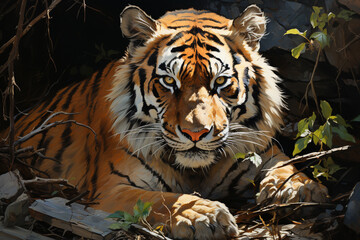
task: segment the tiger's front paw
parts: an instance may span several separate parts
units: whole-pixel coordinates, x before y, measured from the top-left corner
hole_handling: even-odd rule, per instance
[[[171,227],[171,234],[173,238],[180,239],[225,239],[229,237],[234,237],[238,235],[238,230],[235,219],[224,204],[216,201],[212,201],[189,195],[182,195],[172,209],[173,211]]]
[[[310,179],[303,173],[299,173],[294,176],[284,184],[284,185],[276,194],[276,192],[290,175],[282,176],[280,170],[271,174],[269,174],[261,181],[260,186],[260,191],[257,200],[258,203],[262,203],[268,199],[272,199],[271,203],[276,203],[305,202],[319,202],[319,203],[328,201],[328,192],[326,187],[321,184]]]

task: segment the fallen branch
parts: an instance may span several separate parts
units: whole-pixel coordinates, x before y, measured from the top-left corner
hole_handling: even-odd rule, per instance
[[[350,145],[346,145],[341,147],[331,149],[331,150],[326,151],[314,152],[307,154],[295,157],[283,162],[283,164],[279,166],[276,166],[272,168],[268,169],[264,169],[263,171],[271,171],[276,169],[281,168],[288,165],[293,164],[299,163],[315,159],[318,159],[324,156],[329,155],[336,152],[340,151],[344,151],[350,149],[351,147]]]
[[[331,208],[335,208],[337,204],[329,203],[324,203],[304,202],[295,202],[291,203],[273,204],[265,206],[257,210],[254,210],[250,209],[245,211],[237,212],[239,213],[235,216],[237,220],[237,222],[242,221],[244,221],[244,219],[249,220],[262,214],[269,213],[283,209],[288,208],[295,208],[296,210],[302,207],[314,207]]]
[[[173,240],[169,238],[168,238],[157,233],[148,229],[147,228],[137,224],[131,224],[131,228],[132,228],[137,231],[143,234],[151,237],[156,239],[163,240]]]
[[[57,184],[67,186],[73,188],[75,188],[75,186],[69,183],[68,180],[64,179],[49,179],[37,177],[36,178],[28,180],[22,180],[25,186],[36,185],[50,185]]]

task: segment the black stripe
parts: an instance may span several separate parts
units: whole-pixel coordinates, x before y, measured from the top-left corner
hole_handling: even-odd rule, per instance
[[[97,74],[92,85],[92,91],[91,95],[93,99],[97,94],[99,90],[101,77],[103,72],[103,69],[101,69]]]
[[[180,32],[178,33],[165,45],[169,46],[173,44],[173,43],[185,35],[184,34],[183,32]]]
[[[95,194],[97,190],[97,186],[98,170],[99,153],[99,151],[97,151],[94,161],[94,173],[91,179],[91,182],[93,189],[92,193],[90,198],[93,199],[94,199]]]
[[[171,23],[177,22],[180,21],[186,21],[195,22],[195,20],[194,19],[184,18],[180,18],[182,19],[177,19],[172,21]]]
[[[162,17],[169,16],[167,15],[175,16],[179,14],[189,13],[192,14],[197,15],[201,15],[207,13],[211,13],[211,11],[205,10],[177,10],[172,12],[168,12]]]
[[[216,26],[208,25],[204,25],[201,27],[206,28],[221,29],[225,29],[228,27],[226,26]]]
[[[60,161],[62,160],[62,156],[64,152],[72,143],[71,132],[72,134],[71,125],[73,124],[69,123],[65,125],[67,126],[66,127],[61,136],[61,145],[54,158]],[[61,171],[61,166],[62,165],[59,164],[55,165],[54,170],[55,172],[60,173]]]
[[[198,20],[204,20],[211,21],[217,23],[221,23],[221,22],[216,20],[212,18],[208,18],[204,17],[202,18],[198,18]]]
[[[247,66],[244,70],[244,74],[242,79],[244,84],[247,86],[249,85],[249,83],[250,77],[248,71],[249,73],[249,69]]]
[[[157,62],[158,52],[157,48],[151,55],[149,58],[147,63],[149,64],[147,65],[153,66],[155,67]]]
[[[183,45],[181,46],[175,47],[171,49],[171,52],[183,52],[185,49],[193,47],[190,45]]]
[[[236,187],[238,183],[238,182],[243,175],[244,173],[248,172],[249,168],[250,167],[252,163],[247,166],[249,167],[245,169],[240,172],[231,182],[228,187],[228,191],[229,195],[235,195],[236,193]]]
[[[213,46],[207,44],[205,45],[206,49],[206,50],[211,51],[219,52],[221,51],[217,48]]]
[[[161,176],[160,174],[153,169],[141,158],[136,156],[131,152],[127,149],[126,148],[122,148],[123,152],[124,151],[131,156],[139,160],[141,164],[145,167],[145,169],[149,171],[152,175],[158,179],[158,183],[159,181],[165,188],[167,192],[172,192],[172,189],[170,187]]]
[[[82,88],[81,89],[81,94],[83,94],[87,88],[91,80],[92,79],[86,79],[85,81],[84,79],[84,84]]]
[[[38,120],[38,117],[35,118],[26,125],[19,135],[21,138],[23,136],[26,130],[28,130],[29,127],[37,120]]]
[[[68,109],[71,102],[72,98],[74,94],[77,90],[79,88],[80,84],[76,84],[72,89],[70,93],[69,93],[65,102],[62,107],[62,109],[66,110],[67,109]]]
[[[183,25],[181,26],[169,26],[166,28],[177,30],[175,29],[182,28],[188,28],[191,26],[187,25]]]
[[[138,186],[133,182],[133,180],[132,182],[129,176],[122,173],[117,170],[116,171],[112,162],[109,162],[110,170],[111,170],[111,174],[114,174],[120,177],[126,178],[127,180],[130,184],[130,185],[138,188],[142,188]]]
[[[241,161],[243,161],[243,159],[237,159],[237,161],[231,166],[223,177],[220,182],[219,182],[213,187],[209,193],[209,197],[212,194],[214,190],[223,184],[226,179],[228,179],[229,175],[230,174],[238,168],[239,164],[241,164]]]
[[[234,107],[233,110],[233,111],[239,108],[240,108],[240,110],[238,114],[237,119],[242,115],[246,113],[247,111],[246,107],[246,103],[248,99],[248,86],[245,85],[245,99],[243,103],[239,106]]]

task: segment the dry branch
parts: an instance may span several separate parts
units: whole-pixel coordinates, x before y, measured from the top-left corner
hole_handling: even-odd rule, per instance
[[[49,179],[37,177],[36,178],[28,180],[22,180],[25,186],[38,185],[50,185],[57,184],[66,186],[74,188],[76,187],[74,186],[67,181],[69,180],[63,179]]]
[[[350,145],[346,145],[341,147],[331,149],[331,150],[326,151],[314,152],[307,154],[295,157],[283,162],[283,164],[279,166],[274,167],[269,169],[265,169],[264,171],[270,171],[286,166],[290,164],[294,164],[303,162],[315,159],[318,159],[327,155],[340,151],[344,151],[350,149],[351,147]]]
[[[235,216],[236,218],[238,223],[240,222],[249,221],[254,218],[262,214],[265,214],[275,212],[284,209],[288,208],[292,208],[296,210],[303,207],[314,207],[331,208],[335,208],[337,204],[328,203],[324,203],[304,202],[295,202],[291,203],[273,204],[265,206],[257,210],[250,209],[245,211],[241,211]]]
[[[36,135],[49,129],[58,125],[70,123],[76,124],[76,125],[87,128],[92,131],[95,137],[95,142],[97,138],[97,136],[95,132],[91,127],[81,123],[76,122],[78,121],[72,120],[64,120],[56,121],[52,123],[47,124],[50,119],[56,116],[61,114],[70,115],[77,114],[75,113],[60,112],[56,112],[51,115],[37,128],[32,131],[26,135],[17,140],[14,144],[15,146],[28,140]]]
[[[22,37],[40,20],[46,17],[61,1],[62,0],[54,0],[46,10],[45,10],[31,21],[25,28],[22,32],[21,36],[19,37]],[[0,49],[0,54],[8,47],[15,42],[16,36],[14,36],[6,42]],[[4,69],[1,68],[1,73]]]

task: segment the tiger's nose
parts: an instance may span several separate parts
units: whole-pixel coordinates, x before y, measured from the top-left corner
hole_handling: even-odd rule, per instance
[[[194,132],[188,129],[181,129],[182,133],[187,137],[194,142],[196,142],[200,140],[207,135],[208,132],[209,134],[209,130],[205,128],[206,129],[203,129],[199,131]]]

